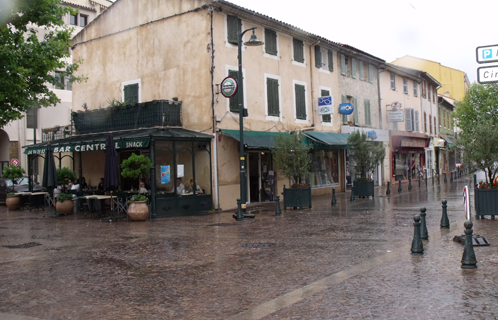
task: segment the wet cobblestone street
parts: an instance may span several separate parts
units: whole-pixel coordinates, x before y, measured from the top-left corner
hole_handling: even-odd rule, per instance
[[[0,319],[494,319],[498,318],[498,234],[498,220],[474,220],[474,234],[485,236],[492,245],[488,247],[474,247],[479,269],[471,270],[460,269],[464,246],[452,240],[454,236],[463,234],[465,217],[462,195],[464,185],[472,186],[471,175],[453,182],[418,187],[416,182],[411,191],[392,188],[390,197],[385,195],[385,188],[376,188],[376,198],[349,200],[349,192],[338,194],[336,206],[330,206],[330,196],[313,197],[313,209],[285,210],[281,217],[275,217],[274,204],[255,205],[251,209],[256,219],[237,222],[232,217],[233,211],[194,216],[167,218],[144,222],[101,222],[79,214],[55,218],[43,217],[43,212],[10,211],[0,206],[0,261],[3,274],[0,278]],[[413,236],[413,215],[420,213],[420,207],[426,207],[429,239],[423,241],[425,253],[419,257],[410,253]],[[440,229],[442,199],[448,200],[448,213],[451,229]],[[25,248],[5,247],[32,243]]]

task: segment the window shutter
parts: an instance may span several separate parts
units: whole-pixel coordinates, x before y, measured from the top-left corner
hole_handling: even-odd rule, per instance
[[[343,124],[348,124],[348,115],[344,115],[343,113]],[[347,97],[346,95],[342,95],[341,97],[342,99],[342,103],[347,103]]]
[[[359,125],[359,115],[357,99],[356,97],[353,98],[354,114],[354,123],[355,125]]]
[[[364,80],[364,69],[363,62],[361,61],[359,61],[359,66],[360,80]]]
[[[124,100],[125,104],[132,105],[133,105],[139,102],[138,99],[138,92],[139,88],[138,83],[134,83],[136,84],[132,84],[124,86]]]
[[[305,86],[296,84],[295,87],[296,110],[296,118],[302,120],[306,120],[306,113],[305,92]]]
[[[414,131],[419,132],[420,132],[419,127],[419,111],[414,111],[415,119],[415,127]]]
[[[265,49],[267,54],[276,55],[277,55],[277,36],[275,31],[270,29],[265,29]]]
[[[231,15],[227,15],[227,42],[233,44],[238,45],[238,34],[240,33],[241,29],[241,20],[236,16]]]
[[[371,125],[371,113],[370,100],[366,99],[364,100],[365,118],[365,124],[367,125]]]
[[[302,63],[304,62],[304,51],[303,47],[304,45],[303,41],[299,40],[294,38],[293,41],[294,57],[294,61]]]
[[[328,65],[329,71],[333,71],[334,70],[333,59],[333,52],[332,50],[328,50]]]
[[[395,75],[392,71],[390,74],[390,81],[391,89],[394,90],[396,89],[395,80]]]
[[[346,66],[345,57],[342,53],[341,56],[341,73],[342,75],[346,75]]]
[[[317,68],[321,68],[322,66],[321,48],[320,46],[316,45],[315,48],[315,65]]]
[[[278,117],[279,115],[279,107],[278,86],[278,80],[276,79],[267,78],[267,93],[268,111],[268,115],[270,116],[274,116]]]
[[[407,108],[409,109],[405,109],[405,131],[409,132],[413,131],[412,114],[412,110],[414,109]]]
[[[229,98],[229,110],[232,112],[238,113],[239,112],[238,99],[238,94],[235,94],[235,95]],[[238,71],[233,70],[229,70],[228,75],[228,76],[232,77],[238,81]]]
[[[352,78],[356,79],[357,75],[357,63],[356,59],[353,58],[351,62],[352,64]]]
[[[373,83],[374,77],[374,70],[373,66],[369,64],[369,68],[368,69],[369,73],[368,77],[369,75],[369,82],[372,83]]]

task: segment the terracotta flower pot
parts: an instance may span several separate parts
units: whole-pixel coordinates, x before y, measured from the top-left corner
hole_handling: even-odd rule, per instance
[[[130,220],[133,221],[144,221],[147,219],[149,212],[148,207],[146,201],[133,201],[129,203],[128,211],[128,215]]]
[[[8,195],[6,198],[6,205],[9,210],[17,210],[20,206],[21,203],[20,198],[18,195]]]
[[[73,200],[67,199],[59,203],[58,201],[56,204],[56,211],[59,212],[69,214],[73,213],[74,205]]]

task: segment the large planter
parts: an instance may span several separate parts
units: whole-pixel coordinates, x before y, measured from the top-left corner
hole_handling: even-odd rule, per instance
[[[370,196],[374,197],[374,182],[373,180],[371,181],[354,181],[353,185],[354,191],[354,195],[360,197],[368,197]]]
[[[74,208],[74,204],[73,200],[67,199],[65,199],[65,200],[61,202],[59,201],[56,202],[56,211],[60,213],[70,214],[73,213]]]
[[[475,188],[474,191],[475,198],[474,201],[475,205],[476,217],[478,219],[482,216],[488,215],[493,216],[498,215],[498,189],[481,189]]]
[[[16,195],[7,195],[6,200],[6,207],[10,210],[15,210],[19,209],[21,204],[21,200],[20,196]]]
[[[283,194],[284,198],[283,203],[284,209],[290,207],[302,209],[303,207],[307,207],[311,208],[312,206],[311,187],[299,188],[285,188],[284,184]]]
[[[148,206],[146,201],[133,201],[129,203],[128,211],[128,215],[130,220],[133,221],[145,221],[147,218],[149,214]]]

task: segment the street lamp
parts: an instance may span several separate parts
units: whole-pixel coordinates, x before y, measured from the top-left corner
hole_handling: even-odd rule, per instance
[[[249,46],[260,46],[265,43],[259,40],[253,31],[257,28],[253,27],[242,31],[238,36],[238,74],[237,78],[238,86],[238,91],[237,95],[239,107],[239,130],[240,140],[239,138],[240,146],[240,200],[237,201],[237,211],[236,220],[241,221],[245,219],[242,210],[246,208],[245,164],[244,149],[244,139],[243,135],[244,131],[243,126],[244,109],[243,100],[244,99],[243,92],[242,60],[242,39],[244,34],[252,29],[252,34],[249,40],[243,44]]]

